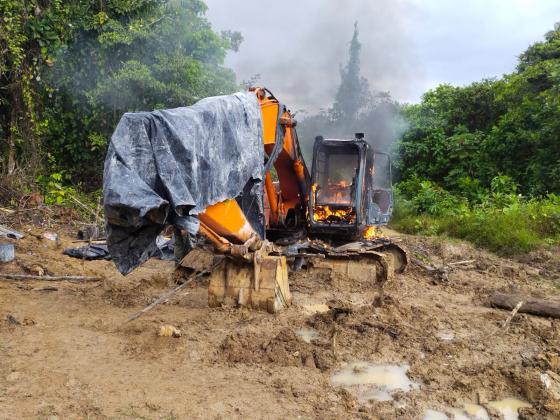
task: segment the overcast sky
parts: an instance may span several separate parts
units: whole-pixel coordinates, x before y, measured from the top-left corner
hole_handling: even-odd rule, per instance
[[[259,84],[267,87],[293,110],[305,109],[311,112],[330,106],[339,80],[339,66],[346,61],[348,45],[352,35],[354,21],[358,20],[362,47],[362,74],[369,79],[371,88],[390,92],[393,97],[402,102],[417,102],[424,91],[441,83],[462,85],[488,77],[497,77],[514,70],[518,55],[532,43],[542,39],[544,34],[560,19],[560,0],[472,0],[468,1],[420,0],[287,0],[280,1],[260,0],[206,0],[208,7],[207,17],[216,30],[230,29],[240,31],[244,39],[239,51],[229,53],[225,63],[237,73],[238,81],[246,80],[257,73],[261,76]]]

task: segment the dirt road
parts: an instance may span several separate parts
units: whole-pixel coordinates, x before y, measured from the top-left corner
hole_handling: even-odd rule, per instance
[[[291,277],[294,306],[277,316],[236,308],[208,309],[205,282],[198,283],[134,322],[125,323],[126,318],[169,288],[173,263],[153,259],[125,279],[106,261],[86,262],[61,255],[62,247],[73,245],[66,236],[60,244],[28,235],[15,243],[17,260],[0,266],[1,272],[16,273],[41,270],[48,274],[100,275],[104,281],[90,283],[0,282],[0,418],[116,418],[171,419],[194,418],[354,418],[412,419],[433,418],[501,418],[504,408],[497,401],[515,397],[530,406],[518,410],[519,418],[560,418],[560,321],[518,313],[506,328],[502,327],[510,312],[488,307],[487,298],[495,291],[514,291],[540,297],[560,295],[560,252],[543,251],[524,257],[524,261],[502,259],[459,242],[406,236],[402,239],[416,257],[435,265],[470,259],[475,262],[453,266],[447,281],[440,280],[415,265],[388,285],[382,307],[373,307],[374,292],[368,278],[358,283],[326,275],[313,277],[304,271]],[[179,338],[158,336],[160,326],[170,324],[182,330]],[[51,285],[57,290],[40,290]]]

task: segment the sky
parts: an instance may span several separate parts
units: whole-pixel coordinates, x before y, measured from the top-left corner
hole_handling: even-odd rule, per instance
[[[225,64],[235,70],[239,83],[258,74],[260,78],[257,84],[268,88],[294,111],[305,111],[311,113],[330,107],[340,79],[339,67],[346,62],[349,42],[352,36],[354,21],[358,22],[362,46],[361,69],[373,89],[388,92],[399,102],[417,103],[425,91],[442,83],[462,85],[484,78],[498,77],[515,69],[517,58],[530,44],[540,40],[560,19],[560,0],[324,0],[204,0],[208,6],[207,17],[216,31],[228,29],[241,32],[244,38],[238,52],[229,52]]]

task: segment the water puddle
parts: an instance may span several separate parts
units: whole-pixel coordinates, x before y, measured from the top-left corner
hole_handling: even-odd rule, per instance
[[[312,315],[318,313],[325,313],[329,311],[329,307],[325,304],[324,304],[318,303],[320,304],[313,304],[303,305],[303,309],[306,314]]]
[[[298,330],[297,329],[296,333],[301,339],[307,343],[311,343],[314,340],[319,339],[320,335],[318,331],[312,328],[302,328]]]
[[[470,403],[464,403],[462,408],[449,408],[445,410],[452,416],[451,419],[456,420],[490,420],[490,417],[486,409],[481,405]],[[504,400],[489,402],[488,407],[495,409],[502,415],[504,420],[518,420],[518,409],[532,406],[518,399],[510,398]],[[426,420],[442,420],[450,418],[443,412],[429,409],[425,411],[423,419]]]
[[[427,408],[424,415],[423,420],[448,420],[448,416],[444,413],[439,411],[428,409]]]
[[[453,420],[471,420],[474,418],[469,416],[468,416],[465,411],[460,409],[454,408],[453,407],[450,411]]]
[[[389,401],[393,399],[392,394],[397,391],[403,391],[407,392],[419,388],[418,384],[410,380],[407,375],[409,365],[390,365],[376,364],[365,362],[353,362],[341,370],[334,374],[331,378],[331,384],[337,386],[343,386],[355,395],[361,401],[377,400],[378,401]]]
[[[448,411],[453,415],[453,420],[491,420],[485,408],[479,405],[471,403],[465,403],[462,408],[452,408]]]
[[[496,410],[504,416],[504,420],[516,420],[519,418],[518,411],[520,408],[531,407],[531,405],[525,402],[518,399],[512,398],[507,398],[502,400],[489,402],[487,406]]]

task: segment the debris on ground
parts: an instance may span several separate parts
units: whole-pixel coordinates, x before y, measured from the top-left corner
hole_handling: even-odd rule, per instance
[[[42,235],[45,239],[53,241],[55,241],[55,242],[59,240],[59,237],[57,233],[53,232],[44,232]]]
[[[84,241],[93,241],[103,239],[101,235],[104,235],[104,228],[96,224],[90,224],[92,225],[87,225],[81,229],[77,233],[77,239]]]
[[[528,296],[521,296],[518,294],[496,293],[490,297],[490,303],[492,306],[504,309],[514,309],[519,302],[523,302],[518,309],[519,312],[524,313],[547,317],[560,318],[560,300],[557,295],[556,300],[550,299],[539,299]]]
[[[30,289],[33,291],[41,292],[45,292],[58,291],[58,288],[51,286],[46,286],[42,287],[38,287]]]
[[[71,257],[83,259],[88,260],[110,260],[111,256],[108,250],[107,245],[99,244],[92,244],[86,246],[74,248],[68,248],[64,249],[63,254]]]
[[[15,230],[10,229],[6,226],[0,225],[0,236],[6,237],[12,239],[22,239],[25,235],[22,233]]]
[[[163,337],[172,337],[177,338],[182,336],[181,331],[177,328],[171,325],[162,325],[159,330],[158,336]]]
[[[37,276],[51,275],[50,274],[48,270],[43,264],[34,263],[35,264],[28,265],[24,264],[20,264],[26,273]]]
[[[13,244],[7,243],[0,243],[0,262],[9,262],[15,259],[15,248]]]
[[[44,276],[38,275],[16,274],[8,274],[0,273],[0,280],[10,280],[21,281],[25,280],[32,281],[38,280],[45,281],[72,281],[79,282],[98,281],[103,280],[99,277],[90,276],[68,275],[57,276],[43,275]]]
[[[74,258],[78,258],[88,260],[110,260],[112,259],[106,243],[90,243],[87,245],[82,247],[64,248],[63,254],[67,255]],[[153,252],[152,257],[159,258],[163,260],[175,260],[173,240],[169,238],[158,237],[156,241],[156,248]]]

